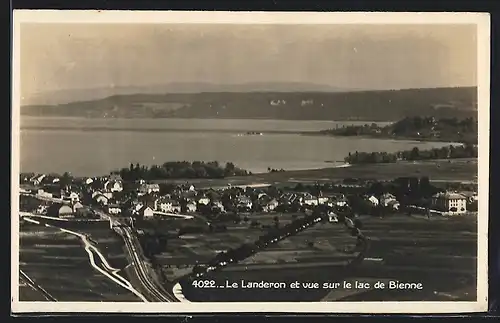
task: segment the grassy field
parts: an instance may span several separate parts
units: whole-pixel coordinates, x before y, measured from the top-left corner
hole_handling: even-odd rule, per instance
[[[439,160],[414,162],[402,162],[387,164],[378,164],[354,165],[347,167],[328,168],[308,170],[255,174],[250,176],[240,177],[231,177],[224,179],[190,179],[189,183],[201,187],[227,186],[228,183],[235,185],[266,184],[306,182],[336,181],[349,178],[385,180],[390,180],[400,177],[415,176],[419,177],[423,176],[427,176],[433,181],[472,181],[477,180],[478,168],[478,164],[477,159],[457,159],[453,160]],[[155,181],[159,183],[165,182],[170,183],[186,183],[186,180],[164,180],[166,181]]]
[[[477,225],[475,217],[461,217],[436,220],[409,217],[401,215],[383,219],[375,218],[365,218],[363,231],[370,239],[370,248],[366,259],[360,266],[347,269],[342,263],[346,256],[341,250],[351,240],[340,225],[328,224],[320,224],[265,251],[250,259],[246,263],[228,267],[222,271],[203,279],[215,279],[218,285],[224,284],[225,280],[237,282],[241,280],[284,282],[317,282],[368,281],[372,282],[393,280],[422,283],[423,290],[372,290],[349,290],[315,289],[197,289],[186,286],[183,291],[191,301],[316,301],[324,299],[333,300],[383,301],[406,300],[422,301],[475,300],[477,248]],[[316,245],[312,248],[305,242],[314,240]]]
[[[137,297],[127,290],[118,285],[92,267],[87,253],[80,238],[53,228],[33,224],[21,227],[20,234],[20,257],[19,261],[20,267],[29,277],[59,301],[138,301]],[[107,233],[101,229],[92,230],[86,227],[87,232],[80,232],[90,234],[98,243],[98,247],[108,259],[110,264],[119,268],[125,266],[119,240],[113,238],[113,234],[108,228]],[[34,293],[26,291],[26,287],[20,287],[20,301],[27,301],[36,300]]]

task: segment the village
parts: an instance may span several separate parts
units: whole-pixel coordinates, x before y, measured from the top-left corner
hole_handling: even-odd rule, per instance
[[[335,212],[348,210],[357,215],[382,215],[405,212],[448,216],[470,214],[477,212],[477,187],[467,190],[446,190],[432,186],[427,178],[398,178],[391,182],[345,180],[341,183],[280,185],[233,186],[199,189],[187,182],[183,185],[149,183],[143,180],[131,182],[123,181],[119,175],[113,174],[104,177],[86,178],[73,178],[67,175],[57,176],[38,174],[21,174],[21,210],[36,214],[63,218],[68,217],[83,218],[92,216],[90,209],[83,206],[94,206],[111,215],[139,219],[170,217],[175,215],[216,217],[224,214],[245,215],[246,222],[253,213],[292,213],[312,211],[327,213],[335,219]],[[29,196],[38,198],[26,202]]]

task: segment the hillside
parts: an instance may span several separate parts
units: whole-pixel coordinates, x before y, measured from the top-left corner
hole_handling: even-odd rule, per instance
[[[22,115],[39,116],[110,117],[135,118],[217,118],[303,120],[353,120],[390,121],[410,116],[430,115],[438,118],[453,117],[463,118],[477,116],[477,92],[475,87],[459,88],[413,89],[399,90],[343,92],[217,92],[192,93],[115,95],[104,99],[56,105],[23,106],[21,110]]]
[[[27,93],[23,94],[22,105],[52,105],[63,104],[80,101],[98,100],[113,96],[139,94],[180,93],[223,92],[335,92],[359,90],[360,89],[349,89],[337,88],[325,85],[311,83],[289,82],[282,83],[278,82],[256,82],[236,84],[215,84],[204,82],[174,82],[163,84],[155,84],[144,86],[112,86],[55,90],[38,93]]]

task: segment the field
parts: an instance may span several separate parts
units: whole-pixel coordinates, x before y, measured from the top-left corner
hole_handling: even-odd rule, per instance
[[[352,238],[348,238],[341,225],[327,223],[318,225],[273,247],[242,264],[227,267],[222,271],[204,279],[215,279],[216,286],[224,285],[226,281],[238,282],[242,280],[253,281],[284,282],[288,284],[293,281],[306,282],[337,282],[347,281],[352,283],[356,281],[371,282],[371,286],[378,281],[386,282],[393,281],[421,283],[423,288],[419,290],[372,289],[330,289],[326,288],[300,289],[281,288],[277,289],[203,289],[184,286],[184,293],[191,301],[317,301],[322,300],[379,301],[412,300],[416,301],[475,300],[476,294],[477,225],[475,217],[467,217],[426,219],[400,215],[385,219],[373,218],[363,218],[363,231],[370,239],[370,247],[366,260],[359,266],[346,269],[344,262],[347,256],[342,250]],[[314,247],[308,246],[307,241],[315,241]]]
[[[91,266],[88,255],[80,238],[55,228],[32,224],[21,226],[20,235],[20,253],[19,264],[22,271],[58,301],[138,301],[137,297],[127,290],[114,282]],[[109,229],[98,228],[92,229],[87,227],[84,233],[80,228],[71,230],[89,235],[97,243],[96,245],[107,259],[111,266],[121,269],[126,265],[120,241]],[[34,301],[41,297],[26,287],[20,286],[20,301]]]
[[[250,176],[240,177],[232,177],[224,179],[190,179],[189,182],[199,187],[225,187],[228,183],[235,185],[266,184],[308,182],[335,181],[349,178],[387,180],[392,180],[398,177],[417,176],[428,176],[431,181],[448,181],[452,182],[461,181],[467,182],[477,180],[478,170],[478,164],[477,159],[457,159],[455,160],[434,160],[414,162],[400,162],[388,164],[379,164],[353,165],[349,167],[343,167],[269,173],[255,174]],[[187,180],[167,180],[155,182],[181,183],[185,183]]]

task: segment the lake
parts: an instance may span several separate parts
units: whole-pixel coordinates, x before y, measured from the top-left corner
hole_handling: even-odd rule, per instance
[[[350,152],[357,151],[361,152],[382,151],[392,152],[411,149],[416,146],[422,149],[446,146],[450,143],[403,141],[347,137],[313,136],[300,135],[293,132],[322,130],[344,125],[363,124],[372,122],[292,121],[270,120],[189,119],[99,119],[22,116],[20,138],[20,172],[55,173],[71,172],[75,176],[94,176],[106,174],[111,171],[137,163],[148,165],[161,164],[167,161],[214,161],[225,162],[230,161],[240,167],[256,173],[267,171],[268,167],[289,170],[311,169],[338,166],[343,164],[342,160]],[[250,131],[261,132],[264,135],[240,135]]]

